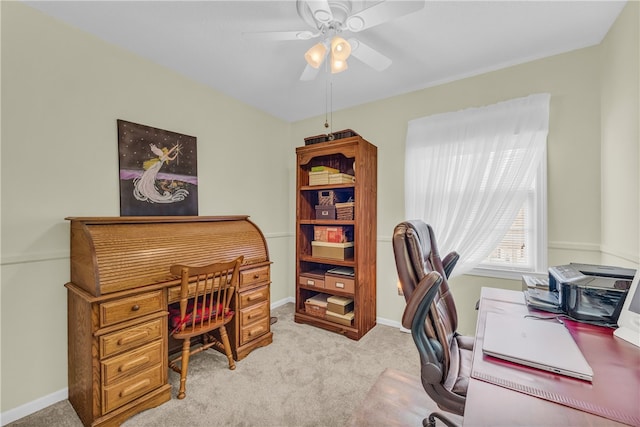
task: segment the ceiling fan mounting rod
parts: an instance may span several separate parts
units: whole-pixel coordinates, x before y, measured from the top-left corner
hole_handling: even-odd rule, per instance
[[[323,33],[332,28],[339,32],[345,27],[345,23],[352,9],[351,4],[351,0],[329,0],[324,3],[324,7],[318,7],[321,2],[310,0],[297,0],[297,8],[299,16],[309,25],[316,28]]]
[[[326,38],[332,37],[342,32],[342,26],[339,22],[333,21],[327,24],[323,24],[321,28],[320,29],[321,34]]]

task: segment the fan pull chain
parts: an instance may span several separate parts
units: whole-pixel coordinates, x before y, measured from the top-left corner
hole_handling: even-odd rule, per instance
[[[332,119],[333,107],[332,103],[333,99],[333,92],[332,81],[328,82],[330,83],[325,83],[325,95],[326,99],[325,106],[325,120],[324,127],[329,129],[328,139],[333,141],[334,137],[332,130]],[[329,111],[327,114],[327,109]]]
[[[325,79],[325,121],[324,126],[327,130],[329,128],[328,117],[328,86],[327,79]],[[325,70],[326,68],[326,63],[325,65]]]

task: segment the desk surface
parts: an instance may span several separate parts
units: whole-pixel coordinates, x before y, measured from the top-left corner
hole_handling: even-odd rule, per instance
[[[514,390],[472,377],[469,384],[463,426],[621,426],[626,424],[522,392]],[[618,360],[620,356],[631,363],[612,363],[605,367],[607,371],[625,379],[617,385],[613,384],[612,393],[619,392],[621,387],[626,391],[625,395],[628,400],[637,402],[630,410],[631,416],[629,424],[637,424],[640,419],[640,409],[637,403],[640,398],[640,349],[613,336],[611,330],[596,327],[599,340],[616,340],[595,354],[580,339],[594,334],[593,329],[576,327],[571,331],[583,353],[594,369],[594,385],[601,387],[601,383],[595,384],[595,380],[600,372],[600,379],[607,373],[602,371],[602,359]],[[516,314],[528,312],[522,292],[483,287],[479,310],[473,366],[475,374],[479,370],[487,370],[492,361],[482,354],[482,338],[484,334],[484,321],[489,310]],[[523,369],[530,369],[531,380],[538,388],[545,385],[544,381],[536,381],[537,371],[530,368]],[[573,379],[557,376],[553,381],[570,385]],[[540,372],[540,378],[550,374]],[[585,389],[590,388],[591,384],[585,383]],[[581,389],[582,393],[589,392]]]

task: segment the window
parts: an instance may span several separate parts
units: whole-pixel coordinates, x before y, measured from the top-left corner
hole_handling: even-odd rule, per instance
[[[530,228],[525,222],[525,206],[519,210],[514,222],[507,233],[499,244],[482,264],[499,267],[521,267],[529,264],[530,260],[528,252],[531,244],[529,233]],[[527,220],[529,219],[527,211]]]
[[[519,277],[522,272],[543,271],[546,259],[546,141],[548,130],[549,94],[540,94],[483,107],[425,117],[409,122],[405,158],[405,211],[408,219],[419,218],[432,225],[439,241],[441,254],[456,250],[461,255],[453,274],[471,273],[507,277]]]
[[[485,260],[472,270],[472,274],[511,279],[520,279],[523,273],[544,272],[547,267],[547,235],[546,212],[546,159],[542,159],[535,181],[528,192],[526,200],[506,234],[498,245]]]

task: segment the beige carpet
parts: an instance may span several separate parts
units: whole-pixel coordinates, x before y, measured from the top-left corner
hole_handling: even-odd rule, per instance
[[[179,402],[176,398],[178,375],[170,370],[169,380],[173,387],[173,399],[163,405],[136,415],[125,422],[123,426],[265,426],[269,427],[302,426],[343,426],[349,422],[353,413],[363,402],[367,393],[387,367],[415,376],[419,376],[419,357],[410,335],[388,326],[378,325],[359,341],[354,341],[337,334],[306,325],[296,324],[293,320],[293,304],[287,304],[272,311],[278,322],[272,325],[274,336],[272,344],[256,350],[238,363],[235,371],[229,371],[225,356],[213,350],[195,355],[190,362],[190,370],[187,382],[187,397]],[[68,401],[63,401],[13,423],[8,426],[45,426],[78,427],[82,425]],[[375,419],[368,425],[376,425]]]

